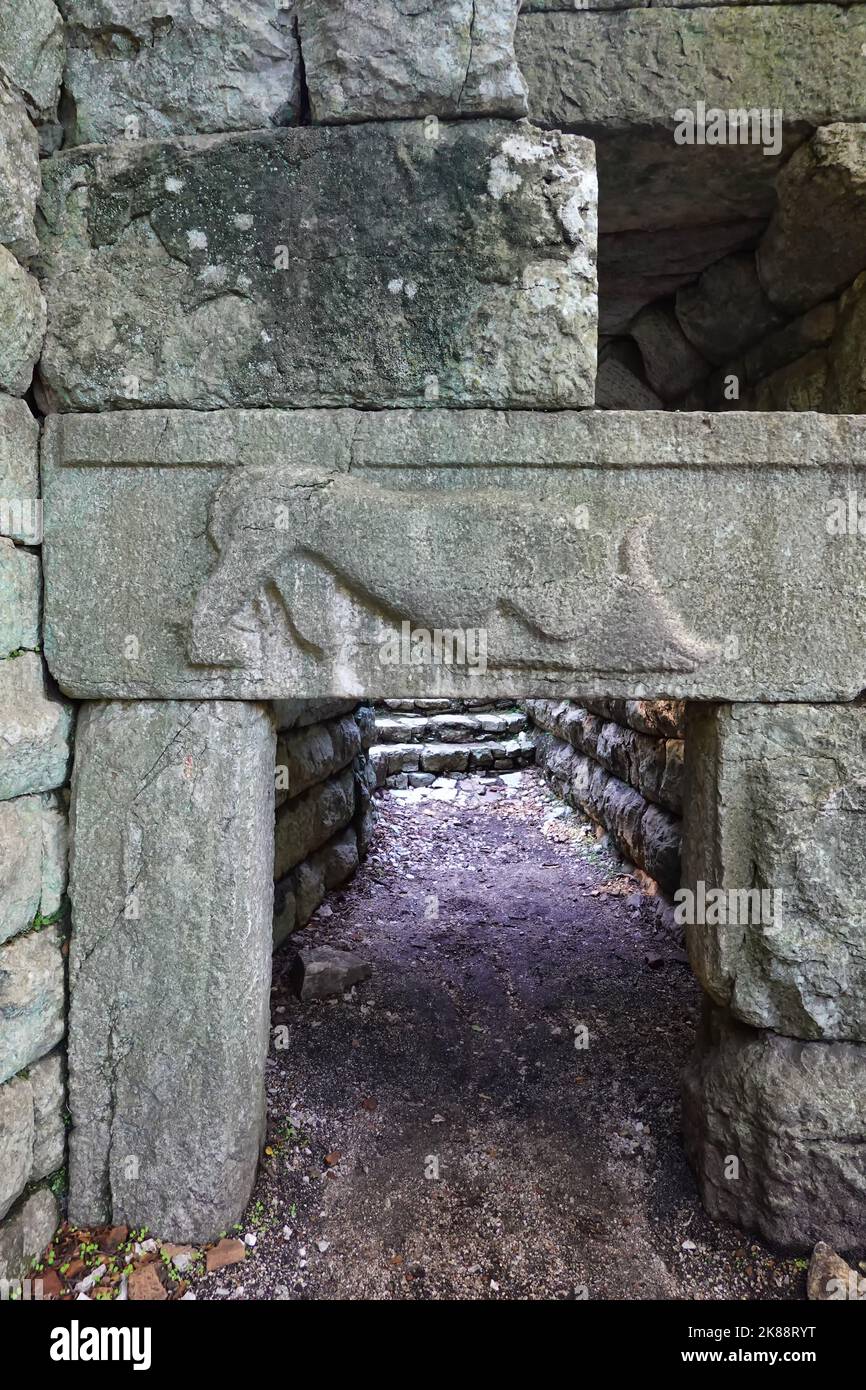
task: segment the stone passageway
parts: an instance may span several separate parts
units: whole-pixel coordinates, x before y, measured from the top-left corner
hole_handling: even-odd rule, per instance
[[[750,1237],[710,1222],[701,1208],[679,1141],[679,1077],[694,1034],[701,993],[676,942],[662,928],[654,906],[583,819],[553,798],[534,768],[502,781],[470,776],[455,784],[377,794],[380,816],[366,863],[348,886],[330,897],[293,944],[348,947],[373,965],[373,976],[344,997],[302,1004],[290,988],[291,942],[274,957],[266,1155],[242,1231],[256,1240],[245,1262],[210,1274],[195,1286],[198,1298],[797,1298],[803,1295],[802,1262],[778,1259]]]

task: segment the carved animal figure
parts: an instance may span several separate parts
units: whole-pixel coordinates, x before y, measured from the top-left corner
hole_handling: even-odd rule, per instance
[[[219,553],[217,566],[196,597],[188,650],[192,663],[214,666],[243,666],[246,652],[237,616],[269,587],[280,594],[296,641],[323,658],[321,594],[313,612],[308,581],[324,574],[387,624],[406,619],[424,628],[487,628],[489,666],[561,667],[603,672],[645,670],[692,671],[716,652],[690,635],[659,589],[648,564],[645,541],[648,519],[631,522],[617,547],[609,537],[583,528],[570,516],[494,491],[388,489],[348,475],[322,480],[291,469],[245,469],[222,487],[210,507],[209,534]]]

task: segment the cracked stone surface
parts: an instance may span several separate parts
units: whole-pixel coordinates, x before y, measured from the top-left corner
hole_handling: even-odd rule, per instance
[[[144,139],[289,125],[297,121],[301,103],[299,50],[295,31],[293,3],[281,4],[274,0],[142,0],[60,0],[67,22],[68,55],[64,79],[72,113],[67,136],[68,144],[107,143],[128,137]]]
[[[49,304],[49,330],[40,369],[43,404],[54,411],[156,406],[481,405],[587,406],[593,402],[597,308],[595,260],[597,191],[592,146],[581,139],[498,122],[442,123],[433,141],[421,121],[190,139],[179,143],[131,143],[66,151],[43,164],[43,282]]]
[[[862,898],[864,793],[862,771],[866,711],[862,705],[792,705],[691,707],[686,738],[686,814],[683,849],[683,886],[697,892],[697,883],[734,893],[763,890],[772,896],[759,914],[731,899],[719,915],[708,908],[705,923],[696,922],[687,929],[692,967],[711,997],[745,1023],[804,1039],[866,1041],[866,909]]]
[[[298,10],[301,42],[313,121],[331,123],[427,116],[521,116],[527,112],[526,85],[514,58],[514,35],[520,0],[379,0],[299,0]]]
[[[56,111],[64,60],[65,40],[62,16],[52,0],[11,0],[4,4],[0,18],[0,76],[12,89],[23,97],[33,118],[50,119]]]
[[[178,1241],[209,1241],[237,1220],[250,1194],[262,1138],[272,931],[275,728],[269,710],[249,703],[89,705],[80,716],[73,783],[72,928],[70,963],[70,1215],[78,1223],[112,1222],[147,1227]]]
[[[26,261],[39,251],[34,219],[37,198],[40,186],[38,136],[22,101],[0,86],[0,242],[20,261]]]
[[[0,1082],[5,1081],[47,1053],[63,1038],[65,1030],[65,969],[61,946],[61,931],[56,925],[20,934],[0,947]]]
[[[41,351],[46,322],[46,305],[38,283],[4,246],[0,246],[0,321],[3,325],[3,332],[0,338],[0,390],[15,395],[23,395],[31,384],[34,366]]]
[[[809,1250],[821,1238],[842,1251],[861,1251],[866,1234],[866,1146],[863,1135],[863,1114],[866,1107],[866,1047],[854,1043],[801,1041],[746,1027],[718,1009],[708,1008],[698,1045],[684,1075],[683,1127],[686,1151],[695,1170],[703,1202],[710,1216],[754,1230],[781,1250]]]

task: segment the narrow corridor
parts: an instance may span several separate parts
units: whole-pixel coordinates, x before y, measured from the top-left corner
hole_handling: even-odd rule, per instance
[[[275,957],[267,1151],[243,1230],[256,1236],[250,1258],[197,1284],[197,1297],[386,1298],[802,1298],[805,1275],[793,1260],[780,1260],[742,1233],[710,1223],[699,1204],[680,1146],[678,1078],[694,1034],[701,996],[681,950],[646,897],[585,820],[556,801],[533,768],[496,781],[479,778],[378,795],[379,821],[366,865]],[[296,947],[311,944],[350,948],[373,966],[373,977],[346,996],[320,1003],[300,1003],[289,988],[288,969]]]

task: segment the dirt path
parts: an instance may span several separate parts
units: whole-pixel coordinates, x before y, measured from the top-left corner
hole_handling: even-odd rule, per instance
[[[344,999],[302,1006],[287,988],[291,944],[275,960],[273,1024],[286,1030],[268,1065],[269,1150],[244,1227],[256,1240],[251,1259],[199,1282],[198,1298],[802,1298],[804,1275],[792,1260],[780,1261],[741,1233],[711,1224],[702,1213],[678,1140],[678,1075],[690,1045],[701,998],[680,951],[659,929],[655,913],[578,817],[561,811],[532,770],[517,789],[459,793],[455,800],[385,794],[371,856],[356,880],[318,913],[302,939],[356,950],[373,964],[373,978]]]

